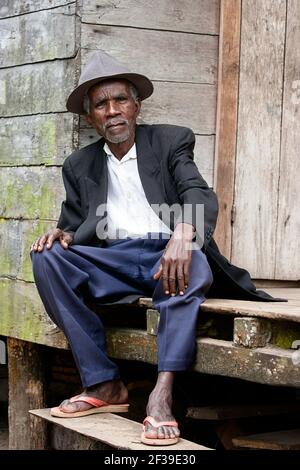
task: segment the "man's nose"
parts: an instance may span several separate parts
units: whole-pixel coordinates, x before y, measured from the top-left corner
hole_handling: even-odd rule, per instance
[[[120,114],[120,110],[118,105],[117,103],[113,101],[109,101],[107,104],[107,107],[106,112],[108,116],[114,116]]]

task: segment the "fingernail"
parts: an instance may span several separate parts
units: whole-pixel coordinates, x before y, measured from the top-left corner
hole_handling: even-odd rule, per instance
[[[180,291],[180,295],[184,295],[184,292],[182,291]]]
[[[166,289],[165,294],[167,294],[168,296],[169,292],[168,289],[167,291]]]
[[[171,293],[171,295],[173,298],[176,294],[175,293]]]

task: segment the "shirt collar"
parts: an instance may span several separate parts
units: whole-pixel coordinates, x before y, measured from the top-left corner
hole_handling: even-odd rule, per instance
[[[107,156],[109,158],[116,163],[120,164],[119,165],[129,160],[130,159],[136,159],[137,157],[136,146],[135,142],[133,145],[120,161],[114,155],[107,144],[106,142],[103,148],[103,149]]]

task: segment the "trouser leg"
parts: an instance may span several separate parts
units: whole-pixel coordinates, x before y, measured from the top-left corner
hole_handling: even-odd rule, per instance
[[[158,352],[158,371],[178,371],[187,369],[194,359],[196,335],[196,326],[200,305],[205,299],[205,295],[212,282],[212,274],[205,255],[201,250],[193,250],[189,279],[189,285],[183,296],[177,295],[173,297],[164,294],[161,279],[155,289],[153,295],[153,303],[160,313],[160,319],[157,338]]]
[[[109,248],[101,248],[74,246],[65,251],[58,242],[49,250],[45,249],[40,253],[32,253],[33,271],[38,291],[48,314],[53,320],[64,332],[69,342],[84,387],[110,380],[119,378],[119,372],[117,366],[107,357],[105,332],[100,318],[84,304],[83,292],[88,292],[91,297],[105,300],[116,293],[133,294],[142,294],[137,287],[128,284],[125,274],[125,265],[134,277],[135,260],[122,259],[123,253]],[[117,277],[114,271],[119,272]]]

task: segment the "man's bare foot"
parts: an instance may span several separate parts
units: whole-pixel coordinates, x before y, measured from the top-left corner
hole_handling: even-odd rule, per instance
[[[95,385],[84,390],[79,396],[88,396],[99,399],[111,404],[122,404],[127,403],[128,397],[128,393],[126,388],[124,384],[119,380],[112,380]],[[81,401],[72,403],[68,400],[64,400],[59,407],[60,410],[67,413],[72,413],[80,411],[85,411],[93,407],[91,405],[83,401]]]
[[[172,413],[172,395],[174,376],[174,372],[160,372],[158,375],[158,379],[155,387],[149,396],[149,400],[147,406],[147,416],[151,416],[157,421],[176,421]],[[179,437],[180,433],[178,427],[170,426],[162,426],[157,429],[153,427],[150,423],[146,423],[145,433],[145,437],[151,439],[163,439]]]

